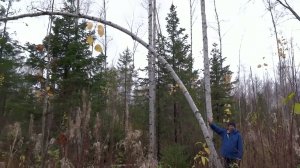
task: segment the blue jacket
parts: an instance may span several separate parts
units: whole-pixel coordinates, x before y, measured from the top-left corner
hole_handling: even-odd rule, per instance
[[[210,124],[210,126],[212,129],[214,131],[219,135],[222,137],[221,154],[223,157],[231,159],[237,159],[241,160],[242,159],[243,151],[243,143],[242,138],[238,130],[235,129],[232,133],[227,134],[227,130],[223,128],[221,128],[214,124]]]

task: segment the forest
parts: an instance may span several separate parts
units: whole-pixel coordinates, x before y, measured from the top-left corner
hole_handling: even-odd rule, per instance
[[[224,39],[223,19],[218,9],[231,7],[218,5],[222,0],[180,0],[188,6],[187,17],[181,18],[178,12],[180,5],[162,0],[127,0],[132,3],[138,1],[141,5],[137,6],[145,15],[143,26],[135,27],[129,22],[126,28],[107,16],[107,11],[118,12],[116,6],[109,6],[111,0],[42,0],[0,0],[0,168],[116,168],[120,167],[129,168],[224,168],[220,151],[222,139],[209,128],[208,119],[213,119],[214,123],[226,129],[228,122],[234,122],[243,139],[243,156],[239,165],[234,165],[230,167],[251,168],[300,168],[300,80],[299,39],[285,36],[282,19],[286,22],[293,20],[296,26],[300,25],[300,4],[291,0],[243,0],[246,4],[260,1],[269,19],[268,25],[273,51],[262,57],[263,61],[257,61],[256,67],[240,64],[241,48],[233,48],[239,54],[234,59],[239,61],[237,70],[228,59],[227,48],[231,46]],[[33,43],[28,39],[18,39],[18,31],[14,31],[15,23],[30,24],[21,21],[26,18],[34,19],[41,17],[46,18],[43,30],[47,34],[37,43]],[[109,38],[112,28],[131,38],[133,44],[117,47],[123,51],[117,53],[115,64],[110,64],[114,54],[112,43],[123,38]],[[160,7],[167,4],[167,15],[160,16]],[[95,3],[99,4],[98,15],[92,14],[92,8]],[[181,20],[188,20],[189,27],[182,27]],[[267,61],[267,56],[273,60],[273,70],[267,69],[272,63]],[[207,12],[214,12],[213,21],[207,16]],[[196,28],[201,31],[201,37],[193,34]],[[142,68],[139,64],[141,56],[146,63]],[[216,23],[215,29],[210,26],[211,22]],[[138,32],[143,30],[147,33],[143,36]],[[209,10],[206,6],[212,6],[213,11]],[[139,52],[140,48],[144,50],[144,55]],[[195,17],[195,11],[199,13],[199,17]],[[134,14],[136,20],[141,18]],[[212,28],[215,38],[211,35]]]

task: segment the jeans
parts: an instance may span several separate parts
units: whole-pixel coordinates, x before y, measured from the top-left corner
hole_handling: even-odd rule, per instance
[[[239,161],[235,159],[224,158],[224,168],[239,168]]]

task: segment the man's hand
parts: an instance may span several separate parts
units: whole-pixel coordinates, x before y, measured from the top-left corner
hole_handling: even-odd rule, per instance
[[[208,123],[211,124],[213,123],[213,118],[208,118]]]

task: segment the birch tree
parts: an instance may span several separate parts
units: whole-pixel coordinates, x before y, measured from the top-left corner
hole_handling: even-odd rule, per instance
[[[152,159],[155,163],[157,159],[156,156],[156,111],[155,107],[156,93],[155,89],[156,85],[155,78],[155,69],[154,71],[155,58],[153,54],[149,50],[148,55],[148,66],[149,86],[149,147],[148,156],[150,161],[152,161]],[[152,43],[156,40],[153,37],[154,33],[153,26],[153,21],[155,16],[153,17],[154,10],[153,5],[153,0],[149,0],[148,15],[148,35],[149,47],[154,48]]]
[[[207,27],[206,15],[205,8],[205,0],[201,0],[201,7],[202,25],[202,31],[203,49],[203,54],[204,60],[203,58],[204,68],[204,77],[205,93],[206,111],[208,119],[213,117],[212,111],[211,96],[210,75],[209,66],[208,47]],[[213,155],[213,153],[210,154],[210,159],[215,163],[217,167],[222,167],[220,160],[217,157],[217,155]],[[214,137],[213,136],[212,130],[208,127],[210,136],[210,138]],[[209,140],[211,141],[213,139]]]

